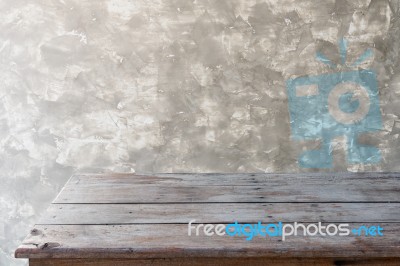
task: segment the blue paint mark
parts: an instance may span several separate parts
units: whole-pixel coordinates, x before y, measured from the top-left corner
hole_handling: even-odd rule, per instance
[[[343,65],[345,65],[347,57],[347,42],[346,40],[342,38],[339,42],[339,49],[341,61],[342,66]]]
[[[291,131],[293,140],[320,140],[320,148],[303,152],[299,157],[299,166],[306,168],[331,168],[333,163],[331,151],[331,141],[338,136],[345,136],[347,144],[347,162],[352,163],[378,163],[381,159],[380,151],[376,147],[363,145],[357,142],[359,134],[381,130],[382,126],[381,115],[379,106],[378,89],[375,71],[360,69],[362,70],[323,74],[315,76],[306,76],[288,80],[287,85]],[[331,112],[333,107],[328,105],[328,98],[332,97],[331,92],[343,83],[353,83],[349,90],[344,92],[337,98],[331,98],[331,104],[337,100],[334,104],[342,116],[356,114],[362,103],[367,106],[367,110],[356,120],[333,117]],[[339,43],[339,52],[342,66],[346,64],[347,57],[347,42],[344,38]],[[297,87],[318,86],[318,93],[307,95],[297,93]],[[372,49],[367,49],[351,66],[358,65],[373,55]],[[318,51],[315,58],[332,68],[336,68],[336,64],[332,63],[328,58]],[[363,90],[368,97],[357,99],[352,91],[355,87]],[[361,101],[370,101],[367,105]]]
[[[352,113],[356,111],[359,108],[360,104],[359,100],[353,100],[354,93],[345,93],[341,95],[339,99],[339,106],[342,111],[348,113]]]
[[[350,163],[378,163],[381,159],[380,151],[376,148],[371,146],[361,145],[357,140],[360,134],[367,132],[371,132],[376,131],[382,128],[381,116],[379,106],[378,90],[375,71],[369,70],[354,71],[331,73],[314,76],[308,76],[287,80],[287,86],[292,137],[295,140],[319,140],[321,144],[319,149],[306,151],[299,156],[299,165],[304,168],[331,168],[333,163],[331,151],[331,141],[336,137],[341,136],[345,136],[347,140],[347,161]],[[369,100],[369,108],[367,113],[361,120],[354,123],[344,124],[336,120],[329,112],[328,98],[332,90],[341,83],[351,83],[359,85],[367,93]],[[339,97],[338,107],[346,114],[355,112],[360,105],[357,99],[354,102],[352,93],[345,93]],[[315,95],[297,96],[296,91],[299,86],[314,86],[317,85],[319,93]]]

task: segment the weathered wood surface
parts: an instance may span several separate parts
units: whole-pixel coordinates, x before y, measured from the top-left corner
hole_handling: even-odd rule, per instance
[[[365,221],[372,222],[400,222],[400,203],[235,203],[210,203],[180,204],[52,204],[37,224],[120,224],[153,223],[159,224],[166,223],[186,223],[195,218],[197,223],[230,223],[237,220],[243,223],[256,223],[261,219],[273,222],[313,222],[317,221],[326,222],[361,222]]]
[[[84,175],[74,176],[67,184],[53,203],[160,203],[227,202],[235,203],[258,202],[396,202],[400,203],[400,175],[391,173],[384,173],[376,175],[365,173],[360,175],[354,174],[230,174],[225,175],[219,174],[192,175],[186,174],[168,174],[153,176],[140,176],[119,174],[113,175]]]
[[[336,259],[326,258],[322,259],[302,258],[267,258],[263,257],[259,258],[201,258],[178,258],[172,259],[168,258],[160,259],[140,259],[132,261],[131,259],[47,259],[30,259],[30,266],[111,266],[160,266],[158,265],[166,266],[219,266],[223,265],[236,266],[244,265],[259,266],[337,266],[341,265],[352,266],[352,265],[363,266],[379,265],[384,266],[399,266],[399,261],[395,259],[387,259],[383,258],[364,260],[355,260],[350,258],[342,259]]]
[[[268,265],[367,265],[373,262],[383,265],[400,265],[400,173],[333,174],[173,174],[141,175],[123,174],[79,175],[73,176],[39,222],[16,251],[16,258],[31,258],[31,265],[107,265],[113,259],[114,265],[197,265],[241,265],[245,264],[264,265],[268,260]],[[339,237],[290,237],[283,241],[277,237],[257,237],[247,242],[244,237],[187,236],[187,223],[195,218],[197,223],[230,223],[236,220],[242,223],[272,222],[335,223],[349,223],[353,229],[357,225],[381,225],[384,229],[384,236],[378,237],[353,236]],[[282,258],[289,259],[286,264],[277,264]],[[235,257],[235,263],[229,259]]]
[[[352,235],[344,237],[337,236],[327,237],[318,236],[310,237],[289,237],[283,242],[280,237],[256,237],[250,241],[246,241],[244,236],[215,236],[208,237],[203,234],[196,236],[188,236],[188,224],[145,224],[123,225],[35,225],[35,231],[26,238],[17,252],[17,257],[42,258],[161,258],[186,257],[315,257],[396,257],[400,256],[400,227],[398,223],[380,224],[384,229],[384,237],[358,237]],[[369,226],[373,224],[363,223],[354,226],[364,225]]]

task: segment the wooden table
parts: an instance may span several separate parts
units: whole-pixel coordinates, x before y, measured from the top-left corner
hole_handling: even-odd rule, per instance
[[[72,177],[15,253],[16,258],[28,258],[31,265],[244,265],[400,265],[400,173],[333,174],[168,174],[146,175],[120,174],[93,174],[76,175]],[[305,224],[322,222],[323,224],[346,223],[352,228],[360,226],[382,226],[384,236],[357,236],[351,234],[347,236],[288,236],[283,242],[281,237],[256,236],[250,241],[246,241],[244,236],[208,236],[204,234],[188,236],[188,222],[195,219],[195,223],[226,224],[236,221],[240,223],[286,223],[301,222]]]

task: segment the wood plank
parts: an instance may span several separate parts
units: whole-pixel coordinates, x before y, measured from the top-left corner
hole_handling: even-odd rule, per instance
[[[344,259],[333,259],[287,258],[175,258],[173,259],[168,258],[164,259],[139,259],[135,260],[127,259],[62,259],[31,259],[29,265],[30,266],[112,266],[156,266],[160,265],[167,266],[226,266],[239,266],[243,265],[262,266],[266,265],[271,266],[334,266],[341,265],[356,266],[354,265],[363,266],[379,265],[390,266],[398,266],[400,263],[400,259],[390,259],[382,258],[366,260],[356,260],[348,258]]]
[[[200,203],[196,204],[52,204],[37,224],[122,224],[145,223],[186,223],[195,218],[197,223],[229,223],[236,220],[245,223],[257,222],[261,220],[272,222],[314,222],[318,221],[327,222],[400,222],[400,203],[234,203]]]
[[[232,203],[269,202],[395,202],[400,203],[400,177],[398,173],[390,173],[336,174],[329,174],[202,174],[163,174],[147,176],[127,174],[101,175],[81,175],[72,177],[53,203],[186,203],[201,202],[205,203],[218,202]]]
[[[186,257],[295,257],[309,258],[316,257],[332,258],[337,257],[342,258],[346,257],[357,258],[386,258],[391,257],[400,258],[400,223],[391,223],[379,225],[384,228],[384,236],[379,237],[351,236],[338,236],[326,237],[318,236],[310,237],[298,236],[288,237],[284,242],[278,237],[256,237],[250,241],[246,241],[244,237],[240,236],[231,237],[227,236],[187,236],[188,226],[184,224],[126,225],[37,225],[16,251],[17,258],[94,258],[163,258]],[[365,223],[351,225],[356,226],[364,225],[371,226],[371,224]]]
[[[94,183],[117,184],[121,182],[139,185],[191,185],[200,186],[205,185],[224,186],[228,186],[233,184],[239,186],[253,186],[258,184],[267,185],[272,182],[280,182],[287,183],[285,180],[298,183],[304,180],[308,180],[319,183],[322,181],[333,182],[343,182],[340,180],[351,180],[356,183],[370,179],[376,181],[384,179],[400,181],[400,173],[396,172],[384,172],[380,173],[374,172],[364,172],[356,173],[344,172],[340,173],[334,172],[332,173],[243,173],[160,173],[144,174],[126,173],[76,174],[71,177],[70,183],[90,185]]]

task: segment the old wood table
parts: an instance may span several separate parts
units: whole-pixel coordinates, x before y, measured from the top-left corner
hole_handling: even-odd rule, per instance
[[[31,265],[243,265],[400,265],[400,175],[396,173],[361,173],[357,174],[172,174],[140,175],[126,174],[76,175],[71,178],[39,222],[32,230],[15,253],[17,258],[28,258]],[[260,221],[264,224],[292,224],[296,222],[306,224],[348,224],[348,228],[352,230],[361,226],[383,228],[383,237],[378,234],[366,236],[363,230],[360,235],[352,232],[345,236],[323,236],[318,234],[314,236],[287,236],[284,242],[280,236],[259,235],[248,241],[245,236],[216,235],[206,236],[200,224],[232,224],[235,220],[241,225],[247,223],[256,224]],[[188,233],[190,220],[196,220],[191,225],[191,237]],[[269,227],[270,233],[274,233],[274,227]],[[198,227],[200,236],[195,235]]]

